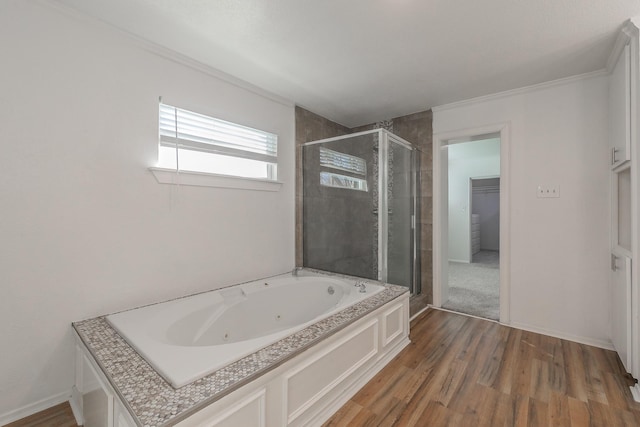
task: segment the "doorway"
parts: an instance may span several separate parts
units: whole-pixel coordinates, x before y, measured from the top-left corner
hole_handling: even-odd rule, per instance
[[[509,324],[509,143],[508,124],[502,124],[481,128],[434,135],[434,200],[433,218],[434,222],[434,306],[441,307]]]
[[[461,142],[451,142],[448,149],[448,167],[449,237],[448,274],[443,285],[448,287],[448,298],[441,303],[444,308],[493,320],[499,320],[499,187],[500,165],[500,142],[499,135],[491,135],[484,138]]]

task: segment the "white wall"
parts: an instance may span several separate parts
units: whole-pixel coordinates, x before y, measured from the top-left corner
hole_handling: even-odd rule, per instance
[[[291,107],[142,49],[140,43],[95,22],[61,12],[43,3],[12,0],[0,2],[0,143],[0,291],[0,418],[42,399],[61,398],[73,385],[73,343],[70,322],[242,281],[285,272],[294,266],[294,111]],[[182,107],[279,134],[280,192],[265,192],[158,184],[147,168],[156,162],[158,99],[160,95]]]
[[[449,259],[453,261],[470,262],[470,243],[469,178],[495,176],[500,175],[500,139],[495,139],[482,140],[452,144],[448,148],[448,156],[449,216],[448,228],[449,232]]]
[[[510,206],[511,225],[510,312],[511,324],[608,346],[608,300],[609,194],[607,134],[607,77],[599,75],[493,97],[472,102],[434,109],[434,142],[438,134],[508,122],[510,133],[510,182],[501,182],[502,191],[509,185],[511,195]],[[537,199],[536,188],[540,185],[560,185],[560,198]]]

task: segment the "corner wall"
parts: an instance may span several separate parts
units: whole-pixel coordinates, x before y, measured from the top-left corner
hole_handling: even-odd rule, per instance
[[[502,187],[509,185],[511,195],[510,206],[511,225],[510,306],[511,325],[606,347],[611,347],[608,333],[609,311],[609,191],[607,129],[607,77],[602,75],[580,77],[467,102],[434,108],[434,139],[439,134],[509,122],[510,136],[510,182],[501,182]],[[560,185],[560,198],[536,198],[537,185]]]
[[[0,285],[0,424],[67,399],[74,381],[74,345],[71,322],[291,270],[294,265],[294,107],[140,48],[143,44],[97,22],[58,10],[46,2],[0,1],[0,50],[2,54],[0,105],[2,153],[0,157]],[[279,193],[158,184],[147,168],[156,163],[158,140],[158,96],[171,103],[220,118],[279,134],[279,177],[284,183]]]

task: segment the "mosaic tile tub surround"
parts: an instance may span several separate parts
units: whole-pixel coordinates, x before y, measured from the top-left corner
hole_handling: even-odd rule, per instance
[[[74,328],[137,423],[142,426],[155,427],[171,426],[215,401],[280,365],[318,342],[342,329],[354,321],[408,292],[408,288],[386,284],[384,290],[264,348],[183,387],[175,389],[169,384],[108,324],[104,316],[73,323]],[[356,278],[339,274],[329,274],[306,268],[303,274],[324,275],[352,280]]]

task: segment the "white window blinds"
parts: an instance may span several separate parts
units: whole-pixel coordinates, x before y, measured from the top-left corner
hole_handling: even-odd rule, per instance
[[[160,149],[173,149],[176,154],[176,168],[181,169],[180,158],[181,152],[186,161],[187,157],[199,156],[203,159],[228,159],[227,167],[222,173],[239,176],[258,177],[253,173],[244,174],[241,168],[236,172],[229,172],[228,167],[232,164],[245,164],[255,169],[256,164],[266,165],[271,172],[265,174],[264,178],[275,179],[273,172],[277,163],[277,135],[263,131],[232,123],[165,104],[160,103],[159,114]],[[243,163],[229,158],[246,159]],[[208,169],[207,172],[216,172]]]
[[[364,159],[347,154],[324,148],[320,148],[320,165],[337,169],[361,175],[366,175],[366,163]]]

